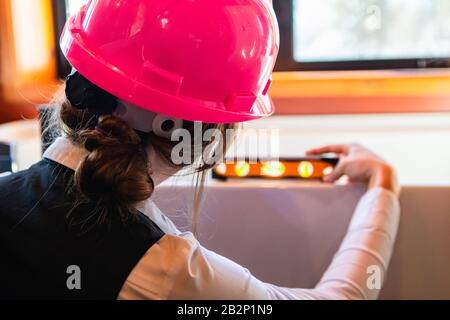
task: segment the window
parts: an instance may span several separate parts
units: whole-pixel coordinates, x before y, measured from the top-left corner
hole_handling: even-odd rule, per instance
[[[55,84],[56,69],[54,56],[55,45],[52,22],[52,8],[50,2],[43,0],[35,0],[31,2],[26,0],[5,0],[0,2],[0,44],[1,68],[0,77],[1,87],[0,100],[15,104],[29,104],[42,102],[45,94],[52,94],[48,87]]]
[[[66,9],[67,15],[68,17],[73,15],[78,12],[78,11],[81,7],[83,5],[87,3],[87,0],[65,0],[66,5]]]
[[[445,0],[292,0],[275,0],[274,3],[282,33],[280,60],[278,66],[278,70],[329,70],[443,67],[450,67],[450,25],[447,21],[450,17],[450,1]]]

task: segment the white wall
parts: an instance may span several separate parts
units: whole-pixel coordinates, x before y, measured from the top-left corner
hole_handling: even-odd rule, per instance
[[[427,114],[418,114],[364,115],[308,116],[276,116],[263,120],[248,123],[245,128],[254,129],[265,129],[269,128],[280,129],[280,147],[281,157],[302,155],[307,149],[330,143],[349,143],[358,142],[372,149],[394,165],[397,169],[402,183],[408,185],[450,185],[450,113],[443,113]]]

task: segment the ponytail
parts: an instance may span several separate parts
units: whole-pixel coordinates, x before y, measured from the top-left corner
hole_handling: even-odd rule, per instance
[[[150,176],[150,170],[147,154],[142,144],[140,136],[121,119],[113,116],[101,116],[95,129],[82,130],[78,133],[80,144],[90,152],[77,168],[74,177],[74,185],[76,189],[84,198],[100,204],[111,213],[128,211],[136,203],[150,198],[154,190],[154,183]]]
[[[74,107],[67,96],[63,85],[56,95],[53,102],[56,107],[48,119],[49,125],[47,134],[51,134],[55,138],[62,134],[74,143],[85,148],[89,153],[77,167],[74,177],[73,185],[69,186],[69,190],[74,190],[76,201],[96,203],[96,221],[106,221],[120,217],[124,219],[128,218],[135,212],[134,205],[139,202],[147,200],[152,196],[155,186],[151,177],[152,170],[150,161],[146,151],[150,145],[159,157],[170,167],[177,171],[190,167],[197,178],[192,222],[193,230],[196,233],[206,171],[212,168],[215,164],[185,165],[175,165],[171,159],[172,149],[177,143],[151,133],[147,134],[139,134],[122,119],[111,115],[110,109],[102,108],[106,113],[101,115],[95,107],[84,107],[85,101]],[[235,129],[236,125],[225,125],[203,124],[203,132],[215,128],[220,130],[225,138],[227,129]],[[184,128],[194,135],[194,122],[184,122]],[[231,141],[226,140],[222,147],[224,153]],[[203,142],[204,147],[213,142]],[[196,142],[192,141],[193,150]]]

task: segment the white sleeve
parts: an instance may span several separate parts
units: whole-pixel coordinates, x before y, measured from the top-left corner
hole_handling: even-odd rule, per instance
[[[379,292],[379,286],[383,281],[391,255],[399,223],[400,209],[397,197],[392,193],[383,189],[374,189],[367,192],[361,199],[356,209],[347,233],[331,264],[318,284],[314,289],[300,289],[280,287],[262,282],[253,276],[248,270],[226,258],[202,247],[190,232],[176,236],[165,236],[149,250],[130,275],[120,293],[119,299],[170,299],[181,300],[210,299],[214,300],[225,299],[257,300],[268,299],[377,299]]]

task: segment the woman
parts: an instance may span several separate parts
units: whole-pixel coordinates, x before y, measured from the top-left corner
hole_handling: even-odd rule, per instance
[[[62,49],[74,69],[56,100],[54,127],[59,136],[46,152],[43,160],[30,168],[0,180],[0,242],[2,257],[0,268],[0,298],[81,299],[353,299],[377,298],[380,287],[370,285],[368,271],[375,267],[383,277],[389,262],[399,220],[398,187],[392,167],[366,149],[356,145],[329,146],[310,151],[311,155],[333,152],[341,157],[338,168],[325,180],[332,183],[345,174],[353,181],[368,183],[368,190],[358,205],[346,236],[329,269],[315,289],[288,289],[262,282],[241,266],[202,247],[192,233],[181,233],[151,201],[152,192],[163,180],[182,171],[196,172],[199,177],[196,213],[205,173],[225,151],[230,141],[225,132],[241,122],[264,117],[273,113],[273,107],[267,95],[278,49],[278,28],[271,5],[266,0],[244,0],[152,1],[120,0],[114,1],[92,1],[68,22],[61,40]],[[191,137],[180,144],[170,139],[185,131]],[[214,128],[225,140],[203,139]],[[194,122],[201,122],[199,139]],[[198,215],[194,212],[194,227]]]

